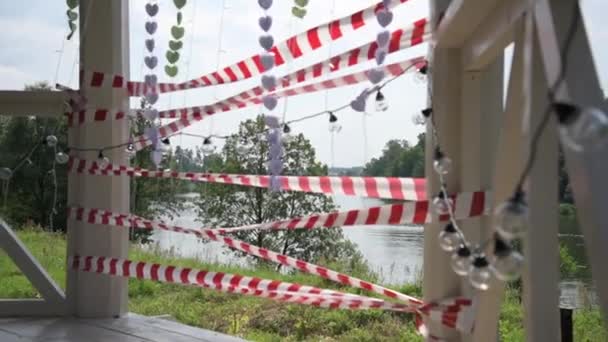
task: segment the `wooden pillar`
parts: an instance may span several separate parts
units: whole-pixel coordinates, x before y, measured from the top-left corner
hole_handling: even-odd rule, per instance
[[[433,95],[428,102],[433,109],[433,119],[439,134],[439,143],[446,155],[453,160],[452,170],[446,177],[448,193],[455,193],[460,191],[460,185],[461,137],[460,133],[462,72],[460,50],[451,48],[431,48],[431,70],[429,82],[429,93]],[[425,225],[424,235],[423,266],[423,296],[425,301],[434,301],[460,295],[460,277],[453,272],[451,268],[449,254],[443,251],[439,246],[438,237],[445,224],[438,223],[435,214],[432,223]],[[425,168],[427,183],[427,195],[430,200],[439,193],[440,187],[437,175],[433,168],[433,160],[435,142],[430,123],[426,132],[426,159]],[[446,329],[440,324],[426,320],[430,334],[445,340],[456,341],[460,339],[459,333],[452,329]],[[431,21],[435,28],[442,12],[449,6],[449,0],[432,0],[431,5]]]
[[[81,40],[80,68],[89,71],[97,71],[113,74],[129,75],[129,66],[128,1],[118,0],[81,0],[80,4],[81,22],[80,26]],[[80,273],[68,270],[67,295],[71,313],[80,317],[115,317],[127,313],[127,280],[91,273]],[[68,185],[68,205],[104,209],[121,212],[129,212],[129,183],[127,177],[106,177],[70,174]],[[128,230],[103,226],[93,225],[81,222],[68,221],[68,255],[126,257],[128,252]],[[100,147],[123,143],[128,139],[127,122],[123,120],[98,123],[91,123],[71,128],[68,137],[70,145],[80,147]],[[128,110],[128,98],[124,90],[90,88],[82,84],[81,89],[88,100],[87,109],[101,108],[113,110]],[[125,162],[124,148],[103,152],[112,161]],[[98,152],[74,152],[78,157],[93,160],[97,158]]]

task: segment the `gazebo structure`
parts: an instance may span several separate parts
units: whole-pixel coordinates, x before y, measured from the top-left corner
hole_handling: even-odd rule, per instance
[[[443,179],[450,194],[468,191],[491,191],[494,203],[502,203],[510,198],[529,155],[534,152],[534,162],[524,185],[529,209],[529,229],[523,241],[525,260],[523,279],[526,335],[529,341],[560,341],[559,298],[558,188],[558,122],[552,117],[537,137],[536,128],[543,123],[548,102],[547,93],[549,88],[557,101],[596,107],[608,112],[598,80],[582,20],[572,29],[569,24],[581,13],[576,0],[430,0],[433,37],[429,53],[429,102],[434,122],[427,125],[427,199],[440,192],[441,183],[432,171],[436,156],[434,146],[440,145],[453,162],[453,170]],[[102,341],[193,341],[197,340],[228,341],[238,339],[155,319],[127,314],[127,279],[77,271],[69,268],[65,293],[54,283],[5,223],[0,222],[0,244],[43,296],[41,300],[0,300],[0,341],[13,341],[19,333],[27,341],[52,335],[66,341],[76,341],[95,334]],[[423,291],[425,303],[458,296],[475,298],[474,328],[470,334],[461,333],[428,319],[428,337],[454,341],[498,341],[498,317],[504,286],[496,280],[488,291],[475,291],[451,270],[448,256],[439,248],[438,237],[444,225],[435,220],[425,226]],[[579,154],[565,149],[567,164],[603,317],[608,317],[608,275],[601,262],[608,259],[608,216],[605,209],[608,205],[608,146]],[[92,14],[79,24],[89,32],[81,43],[80,68],[115,75],[129,75],[129,23],[128,0],[80,0],[81,9]],[[68,202],[87,208],[102,208],[114,212],[129,212],[129,183],[127,177],[98,177],[88,174],[69,174]],[[68,227],[68,255],[94,255],[126,259],[128,252],[128,231],[70,219]],[[1,91],[0,112],[16,115],[61,115],[68,96],[65,92]],[[69,145],[74,146],[109,146],[122,143],[128,139],[127,127],[119,121],[108,120],[94,125],[73,126],[69,130]],[[79,90],[87,97],[89,107],[128,110],[130,101],[124,89],[92,87],[84,82]],[[494,235],[492,216],[464,220],[459,224],[469,241],[485,241]],[[513,42],[514,50],[506,100],[503,101],[504,48]],[[124,160],[122,148],[106,152],[112,160]],[[77,158],[96,160],[97,152],[78,152]],[[566,61],[577,68],[564,68]]]

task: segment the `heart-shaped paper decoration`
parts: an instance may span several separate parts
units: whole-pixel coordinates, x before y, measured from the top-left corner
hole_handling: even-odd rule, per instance
[[[149,69],[153,69],[157,66],[158,62],[158,60],[156,56],[146,56],[144,59],[144,61],[146,65]]]
[[[366,101],[365,97],[359,97],[352,101],[351,101],[350,105],[352,109],[358,112],[364,112],[365,110],[366,105]]]
[[[276,116],[266,115],[264,118],[265,125],[271,128],[278,128],[280,125],[278,118]]]
[[[375,59],[377,64],[379,65],[383,64],[387,55],[387,52],[383,49],[377,49],[375,53]]]
[[[393,13],[389,11],[385,10],[380,10],[376,15],[378,23],[383,27],[387,27],[392,22],[393,18]]]
[[[151,141],[154,150],[155,148],[156,150],[157,143],[158,145],[159,135],[158,128],[154,127],[148,127],[144,132],[146,137]]]
[[[276,129],[272,129],[271,131],[270,129],[266,135],[266,136],[268,143],[272,145],[273,144],[277,144],[279,141],[279,133]]]
[[[180,9],[184,7],[186,3],[186,0],[173,0],[174,4],[176,7],[176,8]]]
[[[178,52],[174,51],[167,51],[166,54],[167,61],[172,64],[175,64],[179,59],[180,55]]]
[[[273,75],[263,75],[261,81],[263,87],[267,90],[271,90],[275,88],[276,88],[277,80],[275,76]]]
[[[307,6],[309,1],[307,0],[295,0],[296,5],[298,5],[300,7],[305,7]]]
[[[183,43],[182,41],[172,40],[170,42],[169,40],[169,45],[170,49],[175,51],[179,50],[183,47]]]
[[[267,108],[269,110],[273,110],[276,108],[278,101],[276,97],[272,95],[268,95],[263,97],[263,103],[266,109]]]
[[[382,69],[378,68],[374,69],[372,69],[368,74],[368,78],[373,84],[377,84],[381,82],[384,79],[385,75],[384,71]]]
[[[307,10],[303,8],[295,7],[296,6],[292,7],[292,14],[296,17],[300,18],[301,19],[305,17],[307,13]]]
[[[165,72],[168,76],[173,77],[174,77],[177,75],[178,71],[178,67],[174,65],[166,65],[165,68]]]
[[[278,138],[277,137],[276,143],[272,143],[270,144],[269,153],[271,158],[274,159],[280,159],[283,155],[283,150]]]
[[[184,36],[185,32],[184,28],[179,26],[172,26],[171,31],[173,38],[177,40],[182,38]]]
[[[150,93],[147,93],[145,97],[148,103],[152,105],[153,105],[157,102],[159,97],[158,93],[154,92]]]
[[[155,88],[157,84],[157,76],[152,74],[153,75],[146,75],[144,78],[145,83],[148,88]]]
[[[275,175],[271,175],[269,182],[269,190],[272,192],[280,192],[282,188],[281,187],[281,182],[279,178]]]
[[[157,28],[158,27],[156,22],[146,22],[145,27],[146,30],[148,34],[152,35],[156,32]]]
[[[273,2],[272,0],[258,0],[258,2],[259,6],[265,10],[267,10],[272,6]]]
[[[69,9],[75,9],[79,4],[79,0],[67,0],[66,2]]]
[[[268,32],[272,26],[273,21],[271,16],[264,16],[259,18],[259,26],[263,31]]]
[[[145,7],[147,14],[152,17],[156,16],[159,10],[158,4],[154,4],[148,3]]]
[[[155,43],[154,39],[146,39],[145,42],[146,49],[150,52],[154,52],[153,51],[155,47]]]
[[[281,174],[283,168],[282,161],[279,159],[272,159],[269,164],[269,168],[271,173],[274,174]]]
[[[274,40],[272,36],[270,35],[262,35],[264,36],[260,36],[259,41],[260,44],[265,50],[270,51],[272,48],[274,44]]]
[[[158,168],[162,160],[163,153],[161,152],[163,151],[158,150],[154,149],[156,150],[151,151],[151,159],[155,166]]]
[[[70,10],[69,9],[66,13],[67,16],[70,21],[75,21],[78,17],[78,13]]]
[[[390,37],[390,32],[385,30],[379,33],[376,40],[379,46],[380,47],[384,47],[388,44]]]
[[[151,121],[155,120],[159,117],[159,113],[158,110],[151,108],[150,109],[146,109],[144,112],[144,116],[149,120]]]
[[[275,59],[274,55],[265,53],[261,55],[261,62],[264,67],[264,71],[267,71],[273,68],[275,64]]]
[[[392,0],[384,0],[382,1],[384,8],[389,9],[389,8],[391,1]]]

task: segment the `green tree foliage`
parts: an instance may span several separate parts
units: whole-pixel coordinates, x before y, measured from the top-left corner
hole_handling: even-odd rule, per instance
[[[405,140],[392,140],[388,141],[380,157],[372,159],[365,167],[363,173],[368,176],[403,177],[424,177],[424,157],[425,135],[423,133],[418,136],[418,140],[417,144],[412,146]]]
[[[296,192],[271,192],[267,189],[217,184],[206,184],[201,186],[201,196],[198,202],[199,220],[209,227],[235,227],[292,218],[318,212],[327,212],[335,209],[333,200],[325,195]],[[342,229],[315,229],[313,230],[279,231],[248,231],[235,234],[237,238],[256,245],[309,261],[350,259],[354,262],[362,259],[355,247],[343,237]],[[227,139],[221,151],[213,156],[213,160],[208,162],[208,171],[213,172],[267,175],[268,144],[265,138],[263,117],[259,116],[256,120],[249,120],[241,124],[237,134]],[[284,166],[283,175],[327,175],[327,168],[316,160],[315,150],[303,135],[299,134],[285,143]]]

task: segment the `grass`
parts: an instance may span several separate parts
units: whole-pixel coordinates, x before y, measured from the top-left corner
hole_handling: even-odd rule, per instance
[[[211,290],[145,281],[131,280],[129,284],[129,310],[144,315],[168,315],[185,324],[239,336],[257,341],[423,341],[415,332],[411,315],[372,311],[350,311],[328,310],[309,307],[284,304],[262,299],[219,293]],[[244,269],[239,267],[208,264],[189,259],[178,259],[157,252],[131,248],[130,259],[141,260],[230,273],[236,273],[324,287],[335,288],[335,284],[315,277],[299,273],[291,274],[278,274],[271,268]],[[61,286],[65,287],[65,259],[66,243],[63,235],[52,234],[32,229],[18,231],[19,236],[42,265]],[[0,298],[35,298],[40,296],[15,267],[5,254],[0,252]],[[524,341],[522,306],[517,299],[515,291],[508,291],[501,311],[500,332],[502,341]],[[602,320],[597,309],[586,309],[575,312],[575,340],[580,341],[608,341],[608,334],[602,326]],[[397,289],[409,294],[420,296],[420,285],[405,285]]]

